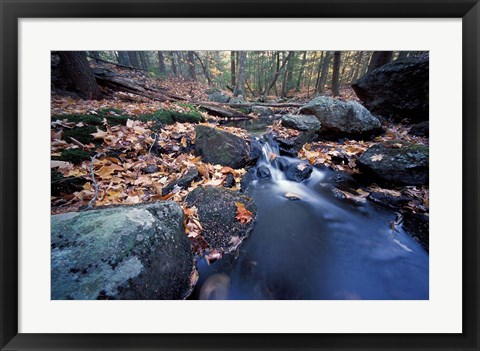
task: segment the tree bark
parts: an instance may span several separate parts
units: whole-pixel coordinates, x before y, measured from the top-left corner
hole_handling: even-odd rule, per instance
[[[323,60],[322,68],[318,87],[317,92],[321,94],[324,90],[325,85],[327,80],[328,73],[328,69],[330,64],[331,58],[332,55],[330,51],[327,51]]]
[[[131,66],[128,55],[128,52],[126,51],[118,51],[118,59],[119,57],[118,63],[122,65],[129,66]]]
[[[169,56],[171,63],[172,72],[174,76],[177,76],[177,67],[176,65],[173,51],[170,51],[169,54]]]
[[[162,51],[158,51],[157,54],[158,52],[159,70],[159,72],[162,77],[166,77],[167,73],[166,72],[165,59]]]
[[[339,51],[335,51],[334,54],[333,70],[332,77],[332,92],[334,97],[339,95],[339,73],[341,58],[341,52]]]
[[[235,55],[235,51],[231,51],[230,54],[230,59],[231,77],[231,86],[234,87],[236,86],[236,74]]]
[[[371,59],[369,64],[367,73],[368,73],[388,63],[392,60],[393,55],[393,51],[374,51]]]
[[[246,65],[247,53],[246,51],[241,51],[239,52],[238,67],[238,72],[237,83],[235,87],[234,94],[232,95],[236,96],[245,95],[245,69]]]
[[[307,51],[304,51],[301,64],[300,71],[299,73],[295,91],[298,92],[300,91],[301,82],[302,80],[307,59]]]
[[[137,53],[136,51],[128,51],[128,55],[130,64],[134,67],[139,68],[141,68],[138,60]]]
[[[197,80],[196,76],[195,67],[195,58],[194,53],[193,51],[189,51],[187,52],[188,62],[188,67],[189,77],[192,81],[196,81]]]
[[[84,99],[93,100],[99,100],[103,98],[103,96],[97,84],[95,77],[86,57],[86,53],[83,51],[61,51],[59,54],[66,73],[72,82],[75,88]]]

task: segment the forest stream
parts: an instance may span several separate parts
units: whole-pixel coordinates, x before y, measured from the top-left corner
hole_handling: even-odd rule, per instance
[[[302,182],[288,181],[271,154],[279,155],[278,147],[271,140],[263,145],[262,155],[255,168],[266,167],[270,176],[252,181],[247,191],[257,205],[258,216],[252,233],[236,254],[228,255],[209,265],[205,259],[198,259],[199,280],[190,299],[384,299],[429,299],[429,259],[426,250],[399,226],[392,228],[391,224],[396,218],[395,212],[366,202],[360,204],[335,197],[331,190],[332,171],[314,169],[309,178]],[[244,129],[253,130],[255,136],[266,130],[269,121],[259,120],[258,124],[238,121]],[[297,164],[301,161],[295,158],[281,157],[292,164]]]

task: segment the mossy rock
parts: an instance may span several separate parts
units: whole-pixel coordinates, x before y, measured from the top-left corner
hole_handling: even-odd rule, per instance
[[[88,126],[72,128],[73,129],[65,129],[63,132],[63,139],[68,142],[72,142],[70,138],[74,138],[84,144],[88,144],[92,142],[98,144],[99,144],[100,140],[95,140],[91,134],[97,132],[97,126],[88,125]]]
[[[66,114],[52,115],[51,118],[52,121],[61,120],[66,120],[69,122],[79,123],[81,122],[87,125],[102,125],[105,118],[109,125],[126,125],[127,120],[134,118],[125,114],[124,116],[124,111],[122,110],[111,108],[107,108],[96,111],[97,114]]]
[[[101,125],[104,118],[97,115],[81,114],[60,114],[58,115],[52,115],[51,118],[52,121],[61,120],[66,120],[69,122],[79,123],[81,122],[88,125]]]
[[[61,156],[53,156],[52,159],[55,160],[70,162],[74,164],[77,164],[90,159],[92,155],[88,152],[83,150],[77,149],[68,149],[70,150],[66,150],[62,151]]]
[[[192,108],[190,112],[183,112],[185,113],[170,110],[166,110],[162,109],[158,110],[153,114],[147,114],[138,116],[138,119],[142,121],[152,121],[166,125],[172,124],[176,122],[181,123],[194,123],[196,124],[203,121],[204,119],[200,112],[197,110]]]

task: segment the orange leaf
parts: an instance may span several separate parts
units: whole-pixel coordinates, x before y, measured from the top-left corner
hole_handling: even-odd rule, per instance
[[[236,216],[235,218],[242,223],[247,223],[253,220],[252,212],[248,211],[243,204],[239,202],[235,202],[235,204],[237,208]]]

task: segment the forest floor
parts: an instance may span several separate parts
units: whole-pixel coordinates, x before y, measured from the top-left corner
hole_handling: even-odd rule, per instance
[[[176,123],[159,126],[156,113],[160,110],[174,113],[200,115],[205,124],[214,125],[247,139],[249,135],[245,130],[233,127],[224,127],[218,124],[219,118],[199,109],[195,105],[180,101],[157,101],[127,92],[104,90],[105,99],[99,101],[78,99],[53,93],[51,100],[51,168],[69,179],[69,183],[51,195],[51,214],[75,211],[109,205],[132,204],[169,199],[181,204],[188,214],[184,201],[189,192],[200,186],[222,187],[229,174],[233,175],[236,189],[240,189],[241,179],[247,169],[237,169],[206,163],[194,153],[195,123]],[[428,146],[428,138],[408,134],[410,126],[399,123],[382,122],[386,133],[371,141],[346,140],[341,142],[329,141],[318,141],[304,145],[298,154],[299,158],[306,160],[313,165],[351,174],[360,173],[357,163],[358,157],[373,144],[385,141],[399,140]],[[342,191],[345,197],[357,201],[364,201],[370,192],[382,192],[395,196],[405,196],[410,199],[405,206],[407,210],[428,215],[429,201],[429,187],[409,186],[386,188],[374,184],[352,192]],[[185,82],[180,80],[157,80],[129,70],[117,70],[122,74],[153,88],[159,89],[197,101],[206,101],[209,87],[200,83]],[[194,182],[186,189],[176,186],[166,193],[164,189],[192,169],[196,168],[201,176],[200,180]],[[295,137],[299,131],[285,128],[276,120],[269,129],[286,138]],[[312,97],[305,91],[290,96],[289,101],[306,102]],[[340,99],[351,100],[357,99],[352,89],[346,88],[341,91]],[[296,108],[271,108],[276,113],[295,112]],[[79,131],[78,135],[72,131]]]

